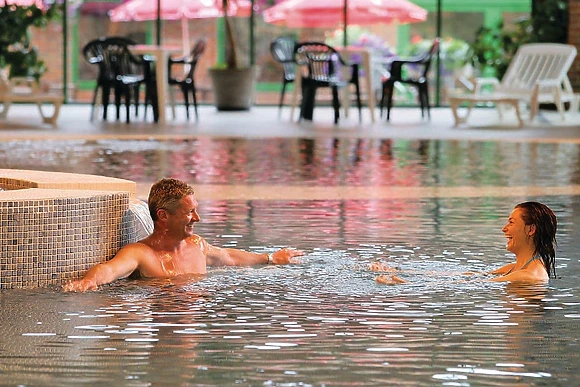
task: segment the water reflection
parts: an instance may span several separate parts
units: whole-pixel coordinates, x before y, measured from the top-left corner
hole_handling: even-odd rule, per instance
[[[438,185],[442,186],[485,185],[516,186],[525,185],[554,186],[579,183],[579,153],[577,144],[551,144],[450,141],[350,139],[325,138],[319,139],[221,139],[199,138],[192,140],[169,140],[27,141],[12,141],[0,143],[0,162],[5,168],[34,169],[53,171],[86,173],[131,179],[138,182],[150,182],[166,176],[176,177],[195,184],[287,184],[367,186],[371,185],[388,186],[392,185],[415,186]],[[18,152],[28,154],[28,158],[14,158]]]

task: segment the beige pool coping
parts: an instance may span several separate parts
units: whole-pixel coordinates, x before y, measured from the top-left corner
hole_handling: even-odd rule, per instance
[[[24,188],[48,189],[68,191],[72,190],[76,191],[81,190],[108,191],[128,192],[131,198],[135,198],[136,183],[128,180],[94,175],[70,173],[51,172],[31,170],[9,169],[0,169],[0,185],[6,187],[13,187],[11,193],[15,195]],[[26,190],[33,192],[35,190]],[[6,193],[7,191],[1,192]]]
[[[186,121],[184,109],[178,107],[178,117],[173,121],[168,109],[168,122],[162,126],[134,117],[131,123],[97,120],[89,122],[90,105],[63,105],[57,127],[43,125],[32,105],[18,105],[13,107],[7,120],[0,121],[0,141],[23,140],[38,141],[50,139],[73,140],[128,139],[181,139],[207,137],[212,138],[236,137],[241,138],[312,138],[316,139],[333,138],[394,139],[421,140],[522,142],[527,143],[580,143],[580,112],[567,112],[564,122],[554,111],[541,111],[540,116],[532,123],[526,122],[523,128],[518,128],[515,114],[506,114],[502,122],[493,108],[477,108],[471,115],[468,126],[454,127],[451,109],[444,107],[431,109],[432,117],[429,121],[421,119],[420,109],[394,107],[391,120],[388,124],[377,116],[377,122],[371,122],[369,112],[363,112],[363,123],[359,125],[357,116],[352,109],[349,118],[342,117],[338,125],[332,125],[332,109],[325,107],[317,107],[314,114],[314,121],[297,123],[290,118],[290,109],[286,106],[279,117],[277,107],[257,106],[246,112],[217,112],[213,106],[201,106],[199,110],[200,122]],[[299,200],[444,197],[521,197],[541,195],[580,195],[580,185],[571,185],[552,187],[529,186],[509,187],[433,187],[377,186],[353,187],[348,186],[330,187],[308,187],[292,185],[195,185],[198,199],[235,200]],[[136,196],[145,200],[152,182],[137,183]]]

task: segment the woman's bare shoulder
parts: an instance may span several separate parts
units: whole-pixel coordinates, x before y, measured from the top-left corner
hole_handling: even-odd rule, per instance
[[[518,282],[535,283],[548,282],[549,278],[545,270],[544,269],[540,270],[533,268],[526,268],[492,279],[492,281],[497,282]]]

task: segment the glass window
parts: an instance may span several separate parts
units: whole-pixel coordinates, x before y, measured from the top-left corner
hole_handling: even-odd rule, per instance
[[[368,47],[373,53],[373,64],[371,69],[362,68],[361,72],[372,71],[372,91],[363,90],[363,94],[370,92],[379,100],[381,92],[381,80],[388,76],[388,59],[393,56],[408,57],[428,48],[434,37],[441,35],[441,61],[438,66],[432,66],[429,75],[431,105],[446,105],[446,89],[463,86],[457,79],[466,78],[477,74],[467,65],[466,48],[473,42],[479,27],[495,25],[502,20],[506,30],[513,29],[520,18],[529,15],[531,8],[530,0],[491,0],[484,2],[467,2],[463,0],[447,0],[441,3],[441,17],[437,16],[438,0],[414,0],[413,3],[427,10],[426,20],[412,23],[379,22],[352,24],[347,29],[347,45]],[[282,66],[274,60],[270,52],[270,43],[277,37],[287,35],[299,41],[322,41],[338,47],[342,47],[344,27],[341,19],[332,19],[330,9],[326,14],[316,11],[305,14],[303,24],[295,27],[265,23],[262,12],[282,1],[274,0],[255,0],[254,33],[250,33],[250,19],[246,17],[234,18],[241,63],[255,63],[260,69],[256,98],[257,104],[277,104],[282,86]],[[82,49],[87,42],[100,36],[115,35],[129,37],[139,43],[156,43],[156,21],[111,22],[107,12],[121,4],[121,0],[101,2],[82,1],[69,4],[68,45],[69,49],[67,69],[69,88],[69,101],[86,102],[91,101],[97,69],[86,62],[82,55]],[[208,45],[196,71],[201,102],[211,103],[212,99],[208,69],[223,59],[224,34],[221,19],[192,19],[185,23],[191,47],[198,38],[206,38]],[[65,83],[63,77],[64,40],[62,24],[54,21],[49,27],[50,33],[33,30],[34,41],[48,66],[43,80],[53,88],[61,88]],[[184,46],[184,24],[180,21],[163,20],[161,24],[161,40],[163,44]],[[395,105],[417,105],[416,90],[397,85],[395,96]],[[307,20],[312,20],[313,16],[331,19],[320,26],[307,25]],[[292,17],[298,25],[301,21],[296,10]],[[291,86],[284,99],[289,103],[292,90]],[[250,45],[250,36],[254,36],[254,43]],[[251,47],[254,53],[251,58]]]

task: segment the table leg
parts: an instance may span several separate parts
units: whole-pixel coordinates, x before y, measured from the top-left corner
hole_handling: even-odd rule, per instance
[[[158,115],[158,124],[166,124],[166,113],[165,109],[166,105],[167,85],[167,64],[168,56],[166,52],[162,50],[156,50],[155,56],[157,61],[156,66],[156,85],[157,93]]]
[[[374,124],[375,120],[375,101],[374,92],[372,88],[372,72],[373,70],[371,62],[371,55],[369,52],[365,51],[362,56],[365,70],[365,83],[367,94],[367,101],[368,107],[370,111],[371,120]]]
[[[298,96],[301,92],[301,72],[299,67],[297,66],[295,78],[295,80],[293,84],[294,86],[291,98],[290,120],[292,121],[294,117],[294,113],[297,103]]]
[[[350,100],[350,88],[351,84],[347,84],[342,90],[342,98],[345,118],[349,118]]]

